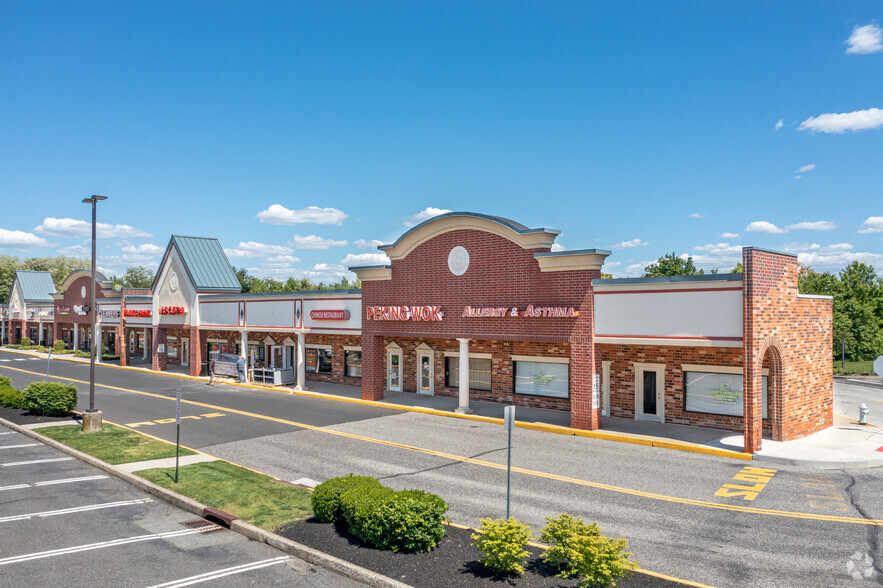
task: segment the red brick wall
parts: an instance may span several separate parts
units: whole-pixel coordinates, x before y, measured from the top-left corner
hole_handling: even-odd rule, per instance
[[[153,330],[151,354],[152,360],[152,369],[156,371],[165,371],[166,367],[167,356],[165,352],[160,354],[158,351],[159,345],[167,345],[167,340],[166,329],[154,325]]]
[[[500,358],[495,352],[494,377],[500,381],[490,393],[472,392],[469,398],[569,409],[573,401],[572,425],[585,428],[598,427],[598,412],[591,413],[591,382],[600,365],[593,351],[593,301],[592,280],[600,277],[600,270],[541,272],[534,254],[550,249],[525,249],[501,236],[480,230],[466,229],[442,233],[418,245],[403,258],[391,262],[392,280],[367,281],[362,283],[362,335],[404,339],[404,390],[416,390],[416,357],[413,352],[414,341],[432,340],[437,354],[445,349],[458,350],[457,338],[471,338],[470,348],[478,351],[484,347],[500,350]],[[570,399],[522,398],[513,396],[511,377],[504,383],[503,371],[512,369],[509,355],[520,352],[509,350],[522,343],[561,343],[570,355],[574,345],[580,347],[579,355],[571,357]],[[511,317],[483,318],[463,317],[464,306],[516,308],[522,313],[528,305],[576,308],[578,316],[569,318]],[[442,321],[367,321],[367,309],[372,306],[410,306],[415,305],[440,305],[445,313]],[[467,248],[470,258],[469,269],[461,276],[455,276],[448,268],[448,253],[458,244]],[[364,398],[376,396],[376,387],[386,385],[384,380],[363,391]],[[436,378],[443,378],[443,356],[436,356]],[[435,393],[457,395],[437,383]],[[511,348],[503,348],[503,342],[511,342]],[[385,372],[385,350],[382,359]]]
[[[830,351],[832,343],[832,301],[827,299],[798,298],[798,265],[796,257],[747,247],[743,252],[743,266],[745,270],[743,306],[744,335],[745,413],[748,417],[744,424],[747,451],[753,452],[761,447],[760,420],[760,370],[766,364],[771,368],[770,387],[776,390],[776,402],[771,411],[773,438],[778,441],[796,439],[830,426],[833,422],[833,378]]]
[[[569,358],[571,349],[569,343],[540,343],[505,341],[469,341],[469,353],[492,354],[491,391],[470,389],[470,400],[494,402],[569,411],[571,407],[570,399],[518,394],[514,394],[514,365],[510,356],[517,355]],[[383,387],[387,383],[386,346],[393,343],[402,348],[402,383],[403,391],[416,393],[418,385],[417,378],[418,369],[416,348],[424,343],[433,349],[434,371],[434,395],[455,398],[459,397],[459,388],[446,386],[445,361],[445,352],[459,352],[458,340],[434,339],[388,338],[382,340],[383,353],[381,361]]]
[[[743,418],[737,417],[699,413],[686,410],[686,380],[681,365],[686,364],[741,368],[743,364],[742,348],[661,346],[610,344],[596,345],[602,361],[610,361],[610,415],[616,417],[635,418],[635,363],[646,363],[665,364],[664,401],[665,422],[669,423],[718,428],[728,430],[743,431]],[[772,430],[771,418],[763,421],[764,433],[771,434]],[[772,393],[768,399],[772,405]]]

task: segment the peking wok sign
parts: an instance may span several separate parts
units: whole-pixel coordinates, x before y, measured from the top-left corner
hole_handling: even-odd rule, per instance
[[[366,320],[420,321],[441,321],[445,313],[440,306],[425,306],[370,306],[366,308]]]

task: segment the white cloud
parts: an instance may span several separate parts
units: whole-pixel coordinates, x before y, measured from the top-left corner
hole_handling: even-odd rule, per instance
[[[236,248],[223,250],[228,257],[239,258],[251,258],[272,255],[285,255],[293,252],[292,247],[272,245],[251,241],[247,242],[240,242]]]
[[[814,243],[788,242],[790,243],[785,243],[783,247],[786,252],[797,252],[802,251],[817,250],[821,248],[820,244]]]
[[[728,239],[738,238],[741,236],[738,234],[729,232],[725,232],[720,235],[720,237]]]
[[[85,221],[68,218],[61,218],[47,217],[39,226],[35,227],[34,231],[41,234],[70,238],[91,238],[91,223]],[[98,222],[96,226],[97,238],[119,238],[150,237],[153,236],[145,231],[124,224],[112,225]]]
[[[645,267],[655,262],[657,260],[646,260],[642,261],[628,265],[625,269],[624,276],[639,276],[643,274]]]
[[[772,234],[779,234],[787,232],[786,230],[766,221],[752,221],[745,229],[746,232],[756,232]]]
[[[694,213],[689,214],[689,218],[699,219],[704,217],[707,216],[703,213],[694,212]]]
[[[295,263],[300,261],[300,259],[294,256],[290,255],[277,255],[266,258],[266,261],[276,263]]]
[[[648,245],[648,243],[642,241],[638,238],[637,238],[621,242],[617,244],[609,245],[610,248],[615,249],[624,249],[631,248]]]
[[[774,127],[776,131],[780,130],[784,125],[784,119],[779,119],[775,125]]]
[[[363,254],[349,254],[341,261],[341,265],[347,267],[365,265],[389,265],[389,259],[387,255],[383,253],[365,253]]]
[[[694,247],[694,250],[702,252],[691,256],[696,267],[706,270],[718,269],[724,272],[728,272],[742,261],[742,245],[732,245],[726,242],[713,244],[713,243]],[[681,257],[685,259],[689,256],[684,253]]]
[[[363,249],[375,249],[380,246],[384,244],[384,242],[376,239],[368,241],[364,239],[358,239],[352,243],[358,248]]]
[[[816,164],[810,164],[800,167],[794,172],[800,174],[805,173],[813,170],[816,168]]]
[[[347,240],[339,240],[327,239],[314,235],[303,236],[295,235],[293,241],[297,249],[327,250],[333,247],[349,245]]]
[[[88,248],[82,245],[74,245],[58,249],[58,253],[62,255],[66,255],[78,257],[82,257],[91,256],[91,249]]]
[[[787,230],[810,230],[827,231],[836,229],[837,225],[831,221],[817,221],[813,222],[802,222],[788,225],[784,228]]]
[[[452,210],[432,207],[428,207],[414,215],[408,217],[404,217],[403,221],[403,225],[407,227],[411,227],[436,216],[452,212]]]
[[[834,270],[842,269],[845,266],[854,261],[868,264],[878,268],[883,266],[883,254],[864,252],[853,252],[847,249],[839,249],[833,248],[830,250],[823,250],[816,252],[812,252],[798,253],[798,261],[803,264],[808,265],[819,271]]]
[[[855,27],[852,33],[845,43],[849,46],[846,51],[847,54],[868,54],[883,51],[883,29],[879,26],[872,22],[871,24]]]
[[[565,246],[558,243],[553,243],[551,247],[551,251],[554,252],[558,252],[563,251],[565,250]]]
[[[827,113],[814,117],[809,117],[798,126],[799,131],[808,130],[812,132],[832,133],[841,134],[848,131],[855,132],[872,129],[883,126],[883,110],[876,108],[846,113]]]
[[[0,245],[8,247],[23,248],[38,247],[42,247],[50,245],[49,241],[32,233],[16,230],[12,230],[0,229]]]
[[[260,212],[255,216],[262,222],[277,225],[289,225],[307,223],[341,225],[348,216],[343,211],[333,208],[322,208],[314,206],[309,206],[303,209],[295,210],[288,209],[278,204],[273,204],[266,210]]]
[[[872,216],[865,220],[858,231],[858,233],[866,234],[883,232],[883,216]]]
[[[148,255],[157,255],[164,252],[164,249],[153,244],[146,243],[136,247],[136,246],[129,244],[121,247],[121,251],[128,253],[132,253]]]

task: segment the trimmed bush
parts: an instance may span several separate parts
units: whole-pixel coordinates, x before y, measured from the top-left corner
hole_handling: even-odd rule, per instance
[[[23,398],[22,392],[13,388],[10,386],[0,384],[0,405],[12,408],[16,408],[18,409],[22,408]]]
[[[326,522],[339,522],[343,521],[340,498],[342,493],[360,486],[371,486],[380,487],[381,485],[375,478],[364,476],[355,476],[351,473],[347,476],[330,479],[320,484],[314,489],[311,500],[314,514],[319,521]]]
[[[65,351],[66,347],[65,343],[63,340],[59,339],[54,342],[52,347],[55,352],[61,352]]]
[[[56,382],[47,382],[32,382],[23,391],[23,408],[32,412],[52,416],[60,416],[70,412],[77,404],[78,400],[77,387]]]
[[[387,532],[385,523],[380,517],[376,508],[380,503],[392,498],[394,494],[393,490],[378,483],[374,485],[363,485],[354,487],[340,494],[340,516],[347,524],[350,532],[364,542],[370,545],[380,546],[383,542]]]
[[[33,345],[32,340],[28,337],[23,337],[20,342],[20,347],[23,348],[27,348]]]
[[[75,357],[84,358],[90,358],[91,354],[88,352],[77,349],[78,350],[74,350],[74,355]]]
[[[397,552],[428,551],[435,547],[444,535],[443,519],[448,507],[444,500],[433,494],[417,490],[407,490],[399,492],[383,491],[366,492],[359,494],[355,491],[350,491],[342,496],[343,507],[349,516],[350,500],[355,500],[357,505],[352,511],[350,521],[350,531],[360,539],[378,548]]]
[[[511,517],[507,520],[501,519],[481,519],[481,533],[472,534],[473,544],[482,554],[478,562],[497,573],[522,575],[524,571],[523,565],[530,553],[524,548],[533,536],[529,526]]]
[[[9,377],[2,375],[0,375],[0,387],[12,387],[13,383],[11,379]]]
[[[617,578],[627,578],[638,564],[628,558],[633,554],[627,551],[628,543],[626,539],[615,539],[604,537],[597,523],[586,524],[582,518],[563,513],[556,518],[547,518],[547,524],[541,532],[541,540],[549,544],[549,548],[542,556],[546,562],[558,570],[558,577],[567,578],[578,575],[582,576],[581,587],[597,587],[604,588],[613,587]]]

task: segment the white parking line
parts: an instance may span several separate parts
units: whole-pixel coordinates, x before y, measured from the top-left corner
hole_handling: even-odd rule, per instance
[[[153,586],[150,588],[175,588],[187,586],[219,578],[274,565],[290,560],[291,556],[281,556],[275,558],[214,571]]]
[[[77,513],[102,509],[141,504],[153,501],[149,498],[143,498],[134,500],[83,506],[79,507],[19,515],[4,517],[0,517],[0,523],[14,521],[25,520],[36,517],[41,518],[60,515]]]
[[[12,449],[30,447],[41,445],[38,443],[31,443],[29,444],[23,444],[4,446],[0,446],[0,450],[7,449]]]
[[[9,467],[23,465],[29,465],[34,464],[55,462],[72,460],[75,458],[69,457],[63,457],[61,458],[54,458],[35,460],[12,462],[4,463],[0,464],[0,467]]]
[[[0,432],[0,435],[7,435],[15,433],[11,431],[9,432]]]
[[[54,480],[25,484],[19,484],[10,486],[0,487],[0,491],[37,487],[60,484],[88,481],[109,478],[105,475],[96,475],[92,476]]]
[[[133,543],[184,536],[201,532],[199,529],[186,529],[186,530],[144,535],[127,538],[47,551],[11,557],[0,559],[0,566],[38,559],[63,555]]]

